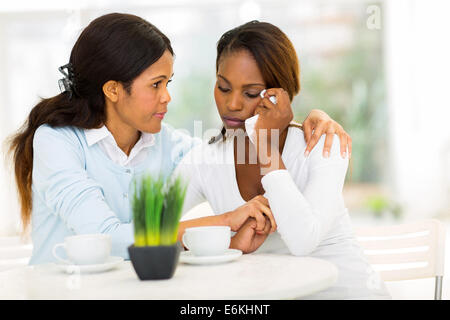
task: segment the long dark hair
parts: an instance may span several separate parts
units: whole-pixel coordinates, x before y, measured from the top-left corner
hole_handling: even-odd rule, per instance
[[[94,20],[83,30],[72,49],[69,62],[70,68],[68,79],[71,83],[70,90],[53,97],[41,100],[31,111],[23,126],[9,140],[9,150],[12,156],[21,209],[21,216],[24,229],[28,226],[31,218],[32,201],[33,140],[35,132],[40,125],[47,124],[53,127],[73,126],[88,129],[100,127],[105,121],[105,104],[104,95],[102,90],[103,84],[110,80],[120,81],[129,94],[133,80],[152,64],[158,60],[167,49],[173,56],[173,51],[169,39],[154,26],[142,18],[128,14],[112,13],[100,17]]]

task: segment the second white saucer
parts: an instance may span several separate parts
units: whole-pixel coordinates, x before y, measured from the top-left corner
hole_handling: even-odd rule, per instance
[[[212,256],[195,256],[192,252],[188,251],[181,252],[179,260],[180,262],[190,264],[214,264],[223,263],[227,262],[232,261],[238,258],[242,255],[242,251],[237,249],[227,249],[224,254],[220,255]]]
[[[61,270],[71,274],[78,273],[93,273],[106,271],[111,269],[115,267],[119,264],[124,260],[122,257],[110,256],[105,263],[100,264],[82,265],[56,263],[56,266]]]

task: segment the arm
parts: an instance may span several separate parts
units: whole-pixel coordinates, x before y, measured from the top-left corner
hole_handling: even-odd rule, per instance
[[[278,231],[292,254],[297,255],[308,255],[318,246],[337,218],[345,212],[345,206],[342,194],[342,190],[349,159],[343,159],[339,154],[339,147],[337,138],[333,144],[332,152],[329,158],[323,158],[319,151],[324,143],[324,136],[319,141],[317,148],[312,151],[309,159],[308,170],[308,178],[305,189],[301,192],[287,170],[275,170],[264,176],[261,181],[265,191],[278,226]]]
[[[77,144],[76,137],[51,128],[47,126],[39,127],[35,134],[33,145],[34,158],[33,165],[33,189],[44,201],[51,213],[55,214],[63,221],[67,228],[76,234],[99,233],[110,234],[112,239],[112,254],[128,258],[127,247],[133,243],[133,231],[131,223],[122,223],[106,203],[101,186],[95,181],[89,177],[84,167],[84,161],[81,148]]]
[[[345,209],[342,197],[342,189],[349,159],[339,156],[339,143],[335,138],[334,146],[329,157],[323,158],[320,152],[324,146],[324,139],[319,140],[319,143],[306,160],[308,165],[308,179],[306,188],[301,193],[286,168],[280,154],[276,138],[275,145],[269,135],[264,135],[264,129],[268,130],[277,129],[281,132],[286,128],[292,116],[289,98],[286,92],[282,89],[269,89],[265,94],[277,96],[277,106],[271,103],[267,95],[263,98],[262,103],[255,111],[260,115],[255,126],[255,143],[263,177],[261,182],[266,192],[265,196],[268,200],[278,226],[278,230],[293,255],[306,255],[312,252],[327,233],[337,217],[343,213]]]
[[[260,233],[264,233],[265,228],[269,227],[269,231],[274,232],[276,229],[276,224],[268,203],[267,199],[261,196],[257,196],[235,210],[212,216],[203,217],[180,222],[178,233],[178,240],[181,240],[183,234],[186,228],[193,227],[213,225],[223,225],[230,226],[232,231],[238,231],[246,221],[250,217],[254,218],[256,225],[255,232]],[[207,199],[204,192],[208,187],[202,178],[201,169],[206,170],[208,165],[203,160],[207,160],[201,149],[205,146],[198,146],[186,155],[175,170],[174,175],[182,177],[188,184],[182,211],[182,215],[194,207]]]
[[[206,200],[203,190],[203,184],[201,175],[196,162],[202,160],[196,158],[197,148],[201,148],[204,146],[200,146],[195,148],[185,155],[176,168],[174,172],[174,176],[180,176],[187,184],[187,189],[182,211],[182,216],[186,214],[188,211]],[[228,225],[224,215],[215,215],[182,221],[181,221],[179,225],[177,240],[181,242],[183,241],[181,240],[186,228],[213,225]]]
[[[271,132],[276,129],[280,135],[286,129],[293,117],[289,97],[286,91],[280,88],[273,88],[267,90],[261,104],[255,109],[255,113],[260,115],[255,125],[250,130],[255,132],[255,138],[250,140],[255,142],[258,156],[262,168],[263,174],[278,169],[285,169],[278,147],[271,138]],[[324,158],[329,158],[335,134],[339,135],[340,145],[340,150],[342,158],[346,158],[348,149],[348,158],[351,158],[352,144],[352,139],[337,122],[332,119],[324,112],[320,110],[314,109],[310,113],[302,125],[302,128],[307,145],[305,151],[306,158],[324,133],[326,135],[325,144],[322,146]],[[269,99],[269,96],[276,96],[277,103],[273,104]],[[264,129],[261,134],[259,129]]]

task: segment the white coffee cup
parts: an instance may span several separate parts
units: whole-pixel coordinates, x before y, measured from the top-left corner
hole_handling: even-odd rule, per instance
[[[82,235],[78,235],[66,237],[63,243],[56,244],[53,249],[53,254],[55,258],[64,263],[69,264],[83,265],[104,263],[110,255],[111,251],[111,236],[106,234],[86,234]],[[64,259],[57,255],[56,251],[58,247],[63,247],[67,253],[68,260]]]
[[[186,228],[182,238],[183,243],[195,256],[211,256],[224,254],[229,247],[231,239],[231,230],[229,226],[205,226],[199,227]]]

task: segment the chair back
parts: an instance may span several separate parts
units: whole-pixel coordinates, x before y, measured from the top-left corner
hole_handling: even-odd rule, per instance
[[[441,277],[444,275],[445,245],[445,229],[443,225],[439,220],[433,219],[427,219],[414,222],[397,225],[388,226],[364,227],[355,229],[355,235],[369,261],[380,274],[381,278],[385,281],[391,281],[406,280],[433,277]]]

